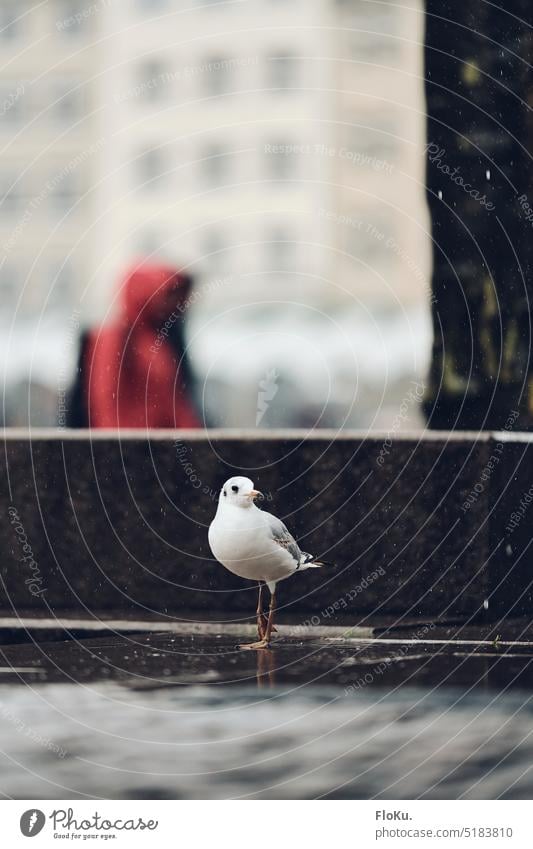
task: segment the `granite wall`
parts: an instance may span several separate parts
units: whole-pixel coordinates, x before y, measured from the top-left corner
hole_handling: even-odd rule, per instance
[[[188,616],[249,613],[255,606],[255,586],[233,576],[213,560],[207,541],[207,528],[215,512],[217,492],[224,480],[233,474],[247,474],[268,497],[262,506],[283,518],[304,549],[334,563],[332,567],[304,572],[280,585],[280,602],[285,614],[298,621],[313,614],[325,622],[343,613],[363,621],[367,614],[459,618],[523,613],[531,608],[529,549],[533,509],[527,500],[533,441],[528,436],[433,432],[388,440],[386,436],[320,431],[309,436],[299,432],[157,432],[147,437],[138,433],[37,432],[32,435],[8,431],[0,459],[0,562],[2,615],[118,612],[126,615]]]

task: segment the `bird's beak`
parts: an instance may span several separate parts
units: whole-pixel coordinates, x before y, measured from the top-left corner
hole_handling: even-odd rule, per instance
[[[253,490],[249,493],[249,497],[253,500],[258,499],[263,499],[264,497],[262,493],[257,490]]]

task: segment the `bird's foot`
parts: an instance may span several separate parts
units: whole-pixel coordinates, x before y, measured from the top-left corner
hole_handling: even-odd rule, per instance
[[[241,644],[237,647],[242,650],[257,650],[266,649],[270,648],[270,643],[265,639],[263,638],[258,641],[248,644]]]

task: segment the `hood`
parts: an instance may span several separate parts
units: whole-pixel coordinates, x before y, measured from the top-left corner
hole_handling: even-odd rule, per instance
[[[159,326],[165,321],[176,308],[183,307],[190,292],[192,282],[189,276],[178,271],[173,267],[157,263],[143,262],[133,267],[127,274],[122,285],[122,296],[124,316],[128,325],[143,323]]]

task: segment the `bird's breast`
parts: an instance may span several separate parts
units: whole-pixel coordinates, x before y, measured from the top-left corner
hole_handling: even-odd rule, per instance
[[[242,510],[242,515],[238,513],[225,514],[221,517],[216,517],[210,527],[208,537],[212,553],[218,561],[234,574],[249,580],[277,581],[287,577],[294,572],[294,560],[286,549],[276,543],[270,534],[261,511],[251,515]]]
[[[257,531],[255,531],[235,525],[236,526],[218,524],[214,522],[211,526],[209,534],[209,542],[214,555],[218,559],[223,563],[227,560],[231,561],[245,559],[254,556],[254,541],[257,537]]]

